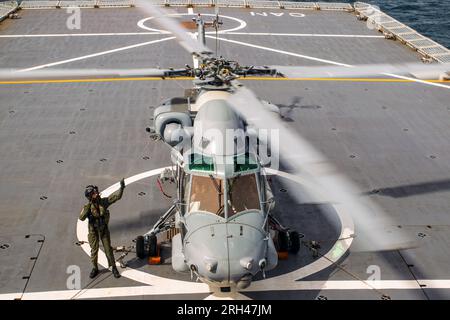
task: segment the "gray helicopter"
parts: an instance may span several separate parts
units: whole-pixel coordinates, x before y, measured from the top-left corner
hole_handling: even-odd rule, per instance
[[[37,79],[148,77],[172,78],[189,76],[193,78],[193,89],[183,97],[170,99],[154,110],[153,125],[146,129],[153,140],[161,140],[170,147],[173,167],[163,172],[159,181],[176,183],[177,200],[159,219],[149,232],[136,238],[136,253],[139,258],[158,256],[158,242],[171,241],[173,269],[180,272],[190,272],[206,283],[226,291],[233,287],[240,289],[248,287],[256,274],[268,271],[278,266],[278,252],[297,253],[300,247],[299,233],[283,226],[271,213],[276,203],[264,168],[272,164],[274,154],[290,164],[290,173],[308,182],[308,191],[316,202],[333,204],[346,211],[354,220],[356,245],[351,248],[367,251],[391,250],[412,247],[411,237],[400,232],[383,211],[359,196],[360,192],[329,161],[301,136],[287,127],[270,103],[261,100],[239,82],[238,78],[256,76],[287,77],[345,77],[386,75],[393,76],[400,75],[422,80],[448,77],[449,64],[423,65],[380,65],[344,67],[241,66],[238,62],[218,57],[205,44],[205,26],[213,26],[217,30],[221,23],[218,11],[213,22],[205,22],[200,15],[194,21],[197,27],[197,41],[188,35],[186,30],[168,16],[166,11],[143,0],[136,4],[165,29],[173,34],[194,59],[194,65],[177,69],[45,70],[23,72],[19,70],[0,70],[0,80],[11,81]],[[260,134],[261,129],[278,132],[276,137]]]
[[[297,253],[301,246],[298,232],[285,228],[270,213],[275,203],[264,169],[269,157],[267,146],[257,136],[255,128],[248,125],[245,120],[229,103],[236,86],[234,82],[239,76],[256,75],[275,75],[277,70],[266,67],[242,67],[236,62],[212,56],[204,49],[197,58],[199,67],[194,70],[187,66],[185,70],[173,71],[180,75],[195,77],[193,89],[188,96],[169,99],[154,111],[153,126],[146,129],[154,140],[161,140],[170,146],[174,169],[168,169],[161,174],[160,181],[169,181],[177,185],[177,198],[174,205],[165,213],[148,233],[136,239],[137,256],[142,259],[147,255],[157,255],[157,242],[171,240],[172,248],[171,260],[173,269],[179,272],[191,272],[204,282],[225,290],[231,287],[239,289],[247,288],[256,274],[276,268],[278,261],[278,252]],[[199,46],[205,46],[205,25],[209,24],[218,29],[220,22],[217,13],[212,23],[206,23],[200,15],[194,19],[198,29]]]

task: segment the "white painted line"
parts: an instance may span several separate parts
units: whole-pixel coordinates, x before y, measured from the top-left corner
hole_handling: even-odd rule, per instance
[[[14,293],[0,294],[0,300],[11,300],[20,299],[20,298],[22,295],[22,293],[20,292],[16,293]],[[58,295],[57,293],[56,295]]]
[[[21,10],[48,10],[55,9],[55,6],[44,6],[40,7],[21,7]],[[93,6],[89,6],[85,5],[87,6],[77,7],[77,9],[95,9],[95,7]],[[111,8],[122,8],[126,7],[128,8],[129,6],[122,6],[120,7],[108,7]],[[67,7],[63,7],[63,9],[67,9]]]
[[[224,296],[206,291],[202,290],[195,291],[191,290],[185,290],[172,286],[166,287],[163,291],[160,287],[150,286],[138,286],[122,287],[100,288],[87,289],[79,296],[79,290],[67,290],[34,292],[30,292],[23,295],[23,300],[60,299],[70,299],[75,296],[78,299],[87,299],[121,297],[154,296],[161,295],[160,296],[198,293],[199,294],[210,294],[205,299],[249,299],[245,295],[245,292],[253,292],[262,291],[254,285],[262,281],[258,281],[253,284],[248,288],[242,291],[243,295],[239,293],[235,293],[229,296]],[[329,290],[371,290],[375,288],[379,290],[407,290],[430,289],[450,289],[450,280],[444,279],[439,279],[423,280],[419,279],[417,284],[416,280],[388,280],[366,281],[371,287],[363,282],[356,280],[349,280],[307,281],[301,281],[293,282],[289,287],[281,286],[274,287],[273,290],[281,291],[286,290],[292,290],[305,291],[312,290],[316,291]],[[0,300],[12,300],[19,297],[23,294],[20,292],[12,293],[0,294]],[[425,286],[421,288],[418,283]]]
[[[242,35],[263,36],[275,36],[308,37],[326,37],[347,38],[373,38],[382,39],[386,38],[384,36],[374,35],[362,35],[330,34],[304,34],[282,33],[257,33],[247,32],[249,33],[241,32],[224,32],[228,35]]]
[[[136,44],[105,51],[99,52],[92,54],[60,61],[55,62],[47,64],[35,66],[33,67],[19,70],[19,72],[31,71],[41,69],[48,67],[64,64],[72,62],[86,59],[99,56],[108,54],[122,51],[131,49],[148,45],[162,42],[174,39],[176,38],[172,36],[173,37],[169,37],[161,39]]]
[[[105,36],[113,36],[146,35],[158,35],[162,33],[160,32],[130,32],[126,33],[75,33],[69,34],[71,33],[59,34],[20,34],[16,35],[12,34],[6,34],[0,35],[0,38],[27,38],[50,37],[82,37]]]
[[[403,76],[387,73],[382,74],[385,75],[401,79],[408,80],[428,85],[432,85],[438,87],[444,88],[446,89],[450,89],[450,86],[443,84],[433,82],[429,82],[422,80],[414,78]]]
[[[310,60],[315,61],[322,62],[334,65],[347,67],[351,68],[355,66],[338,62],[309,56],[281,50],[271,48],[252,44],[240,41],[222,38],[217,38],[218,40],[226,42],[232,43],[264,50],[283,54],[293,56]],[[387,73],[383,73],[380,75],[384,75],[400,79],[407,80],[422,84],[443,88],[450,90],[450,86],[438,83],[433,82],[429,82],[422,80],[414,78]],[[214,39],[216,37],[209,36],[205,36],[209,38]]]
[[[300,281],[292,282],[287,285],[279,285],[276,290],[373,290],[371,289],[386,290],[390,289],[399,290],[435,289],[450,289],[450,280],[387,280],[365,281],[351,280],[335,281],[330,280],[326,281]],[[257,287],[258,282],[256,282],[242,292],[261,291],[266,289]],[[424,285],[423,289],[420,285]]]
[[[239,25],[236,27],[229,29],[220,30],[218,33],[221,34],[229,32],[234,32],[243,29],[247,26],[247,23],[243,20],[234,17],[222,15],[220,17],[223,19],[228,19],[238,23]],[[140,28],[148,31],[159,32],[163,34],[168,34],[169,32],[167,31],[154,28],[147,27],[145,24],[146,22],[151,20],[155,18],[153,17],[147,17],[138,21],[137,26]],[[169,16],[184,16],[193,15],[195,14],[183,13],[176,13],[174,14],[169,14]],[[202,16],[206,16],[215,17],[215,14],[202,14]],[[215,34],[215,31],[207,31],[206,34]]]
[[[189,15],[193,15],[194,13],[194,11],[192,7],[189,7],[188,9],[188,13]]]
[[[232,43],[255,48],[282,54],[293,56],[310,60],[320,62],[336,65],[340,66],[351,67],[351,65],[340,63],[333,61],[314,57],[295,53],[276,49],[271,48],[239,41],[228,39],[218,37],[217,39],[221,41]],[[205,36],[212,39],[215,39],[215,37],[211,36]]]
[[[4,34],[0,35],[0,38],[21,38],[58,37],[85,37],[108,36],[129,36],[152,35],[167,34],[167,32],[157,31],[152,32],[131,32],[109,33],[72,33],[50,34]],[[326,37],[349,38],[377,38],[384,39],[384,36],[372,35],[346,35],[324,34],[303,34],[281,33],[256,33],[234,32],[228,32],[225,30],[222,31],[228,35],[241,35],[270,36],[313,37]]]
[[[186,291],[182,288],[178,288],[175,286],[169,286],[162,291],[160,287],[150,286],[145,286],[118,287],[104,288],[95,288],[83,290],[71,290],[49,291],[24,293],[22,300],[57,300],[80,299],[89,299],[113,297],[131,297],[144,296],[182,294],[193,294],[197,293],[202,294],[210,294],[210,292],[203,290],[190,290]],[[20,297],[23,293],[15,293],[11,294],[0,294],[0,300],[12,300]]]

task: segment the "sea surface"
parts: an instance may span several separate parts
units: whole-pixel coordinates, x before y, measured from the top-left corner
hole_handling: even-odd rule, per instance
[[[450,48],[450,0],[369,0],[363,1],[377,6],[384,12],[401,22],[411,27],[420,33],[449,48]],[[320,0],[323,2],[339,2],[354,3],[354,1],[342,0]]]

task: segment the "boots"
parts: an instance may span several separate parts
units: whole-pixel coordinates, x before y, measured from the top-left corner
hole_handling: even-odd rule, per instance
[[[98,267],[94,267],[91,272],[89,276],[91,279],[95,278],[98,274],[99,270],[98,272]]]
[[[91,272],[89,276],[92,279],[96,277],[98,275],[99,271],[97,267],[94,267]],[[120,278],[121,276],[119,272],[116,267],[117,266],[113,266],[112,268],[112,272],[115,278]]]
[[[120,278],[121,276],[116,267],[117,266],[113,266],[112,268],[112,272],[115,278]]]

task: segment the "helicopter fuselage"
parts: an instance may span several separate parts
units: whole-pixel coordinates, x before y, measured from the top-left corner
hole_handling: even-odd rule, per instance
[[[172,147],[172,162],[177,166],[178,196],[178,209],[175,215],[175,226],[181,232],[172,239],[172,265],[175,270],[182,272],[192,272],[205,282],[221,287],[235,286],[240,289],[248,287],[254,275],[274,268],[278,264],[277,252],[270,234],[268,216],[272,203],[270,187],[264,174],[254,141],[248,134],[246,124],[227,102],[229,92],[221,90],[200,91],[197,97],[171,99],[155,110],[155,132]]]

